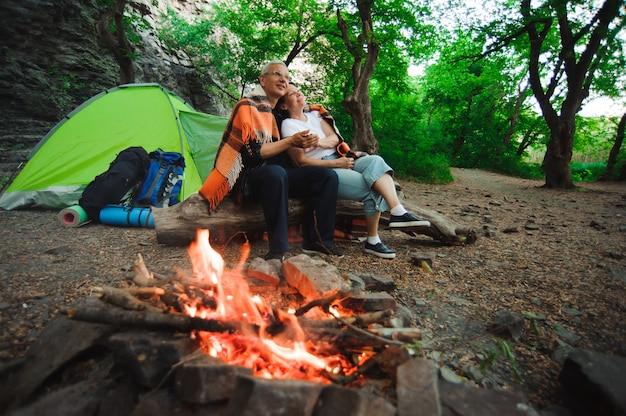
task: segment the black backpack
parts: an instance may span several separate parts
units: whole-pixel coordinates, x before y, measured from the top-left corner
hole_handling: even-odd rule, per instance
[[[143,147],[129,147],[119,153],[115,159],[110,165],[107,171],[97,176],[85,189],[79,201],[79,205],[84,209],[91,221],[99,222],[99,215],[101,209],[110,204],[119,204],[129,192],[139,187],[146,173],[151,158]]]

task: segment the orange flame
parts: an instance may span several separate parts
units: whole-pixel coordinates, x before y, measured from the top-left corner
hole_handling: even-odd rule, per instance
[[[219,358],[227,363],[252,368],[255,375],[268,378],[294,378],[328,382],[323,376],[324,372],[336,374],[351,366],[344,357],[337,356],[327,357],[319,357],[307,351],[305,334],[295,315],[279,310],[274,311],[263,299],[250,293],[249,286],[242,276],[243,266],[250,252],[250,247],[247,241],[242,248],[242,256],[235,271],[224,271],[224,259],[209,245],[209,230],[198,229],[196,240],[190,246],[188,251],[192,264],[193,277],[202,283],[208,283],[213,289],[203,290],[207,296],[215,300],[214,308],[209,308],[185,298],[185,308],[188,315],[214,319],[230,320],[249,324],[248,328],[258,328],[258,333],[232,334],[201,332],[196,334],[201,341],[202,347],[209,355]],[[272,336],[268,332],[268,327],[278,322],[284,329],[281,334]]]

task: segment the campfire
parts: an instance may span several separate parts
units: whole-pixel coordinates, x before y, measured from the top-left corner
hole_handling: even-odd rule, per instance
[[[350,288],[343,287],[303,305],[296,305],[285,311],[271,305],[258,294],[253,294],[244,276],[244,269],[250,250],[248,241],[242,245],[240,262],[231,270],[226,269],[223,257],[209,245],[209,230],[200,229],[188,250],[192,266],[191,274],[176,269],[170,277],[149,272],[140,254],[134,267],[133,284],[126,288],[96,287],[92,292],[108,305],[115,305],[117,309],[95,307],[67,309],[66,313],[70,318],[93,322],[123,324],[150,328],[188,331],[204,353],[228,364],[250,368],[254,376],[271,379],[294,379],[346,385],[356,382],[380,363],[375,357],[390,346],[402,346],[407,360],[422,337],[417,328],[393,328],[388,326],[394,316],[394,309],[387,309],[356,314],[347,306],[353,294]],[[285,291],[293,293],[294,289],[284,284]]]

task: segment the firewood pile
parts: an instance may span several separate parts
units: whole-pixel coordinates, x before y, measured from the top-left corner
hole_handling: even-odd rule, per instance
[[[192,275],[175,269],[169,276],[151,273],[139,254],[130,281],[116,287],[94,286],[91,296],[74,304],[54,319],[31,349],[25,361],[1,376],[4,388],[0,394],[0,408],[22,414],[98,414],[140,415],[196,413],[223,415],[335,415],[415,415],[415,402],[419,402],[425,414],[442,414],[436,365],[421,355],[422,331],[410,326],[410,320],[398,313],[399,309],[389,294],[373,291],[377,284],[349,284],[332,276],[320,279],[331,267],[324,268],[322,260],[302,255],[274,265],[282,269],[283,277],[268,284],[258,286],[264,297],[283,300],[289,311],[264,301],[245,277],[243,261],[234,271],[223,270],[220,257],[212,255],[204,244],[196,243],[189,250],[194,268]],[[524,399],[511,394],[504,408],[514,412],[506,414],[527,414],[515,406]],[[389,289],[389,282],[379,282],[379,287]],[[199,234],[197,241],[209,240]]]

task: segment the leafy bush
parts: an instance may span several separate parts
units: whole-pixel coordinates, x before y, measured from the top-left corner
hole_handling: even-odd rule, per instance
[[[592,182],[596,181],[601,174],[606,170],[606,163],[601,162],[593,163],[582,163],[574,162],[571,164],[572,178],[574,182]]]

